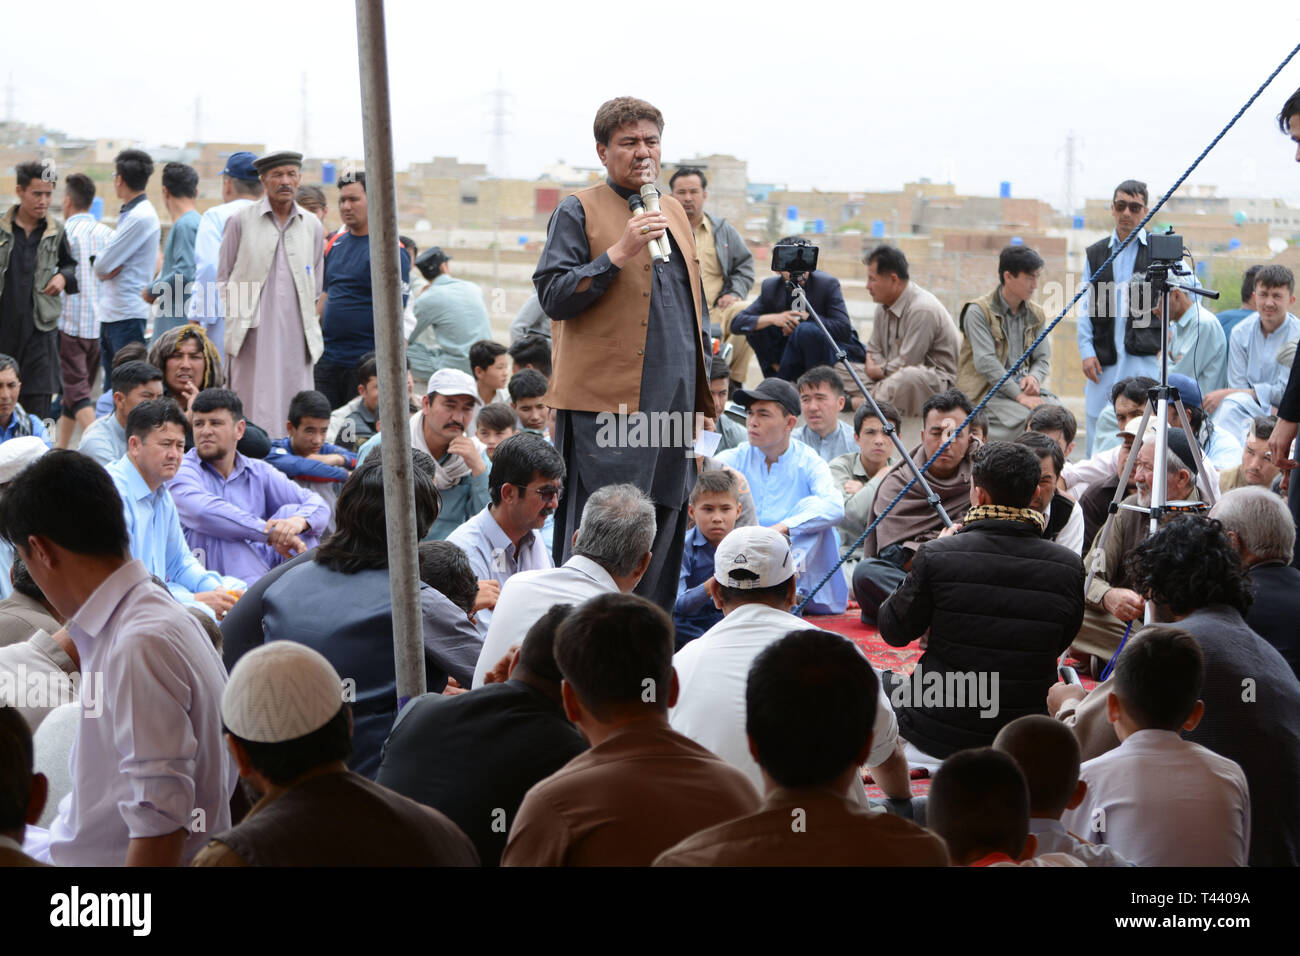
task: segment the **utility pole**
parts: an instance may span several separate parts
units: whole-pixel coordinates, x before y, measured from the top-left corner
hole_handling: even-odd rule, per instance
[[[301,74],[301,132],[300,137],[302,153],[306,158],[309,154],[309,119],[308,96],[308,78],[305,70]]]

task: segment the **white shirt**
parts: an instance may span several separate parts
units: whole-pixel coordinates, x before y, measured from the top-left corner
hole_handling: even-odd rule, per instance
[[[1076,501],[1071,510],[1070,516],[1064,526],[1056,535],[1055,542],[1069,549],[1076,554],[1082,555],[1083,551],[1085,524],[1082,506]],[[1050,521],[1051,513],[1051,506],[1050,501],[1045,515]]]
[[[237,782],[237,771],[223,741],[219,701],[227,678],[223,662],[198,624],[148,572],[141,561],[133,559],[108,577],[67,623],[67,630],[79,652],[83,683],[102,673],[103,714],[94,720],[84,708],[70,759],[74,788],[50,828],[50,858],[59,866],[122,866],[131,839],[164,836],[182,828],[190,831],[180,858],[186,863],[213,835],[230,827],[229,799]]]
[[[553,569],[551,554],[538,531],[532,529],[523,537],[517,549],[493,516],[489,506],[457,527],[445,540],[461,548],[466,554],[477,580],[494,580],[503,585],[512,575],[524,571]],[[485,638],[492,618],[492,610],[484,609],[477,612],[476,620],[480,638]]]
[[[1036,857],[1051,854],[1067,854],[1091,867],[1126,867],[1132,865],[1111,847],[1088,842],[1070,833],[1059,820],[1030,817],[1030,833],[1037,837]]]
[[[1250,838],[1250,805],[1247,781],[1240,765],[1171,731],[1143,730],[1131,734],[1119,747],[1082,764],[1079,778],[1087,783],[1087,793],[1079,807],[1065,812],[1061,821],[1066,828],[1096,843],[1108,845],[1137,866],[1247,866]]]
[[[766,648],[792,631],[816,629],[806,620],[764,604],[746,604],[728,613],[724,619],[676,653],[673,660],[680,686],[677,704],[668,712],[671,727],[746,773],[761,793],[764,786],[760,767],[750,754],[745,727],[747,678],[752,661]],[[879,691],[868,766],[879,766],[893,754],[898,737],[897,720],[882,686]],[[865,790],[860,785],[850,790],[859,803],[866,805]]]
[[[581,555],[573,555],[562,567],[545,570],[523,571],[510,577],[502,589],[473,677],[473,688],[481,686],[485,675],[506,653],[512,645],[521,644],[530,627],[555,604],[570,604],[575,606],[601,594],[617,592],[618,588],[611,575],[598,563]]]
[[[1110,449],[1097,453],[1090,458],[1078,463],[1068,462],[1062,470],[1062,478],[1069,493],[1077,500],[1081,499],[1091,485],[1120,474],[1119,460],[1124,448],[1121,444]],[[1203,497],[1217,497],[1219,486],[1219,471],[1203,450],[1202,467],[1196,479],[1196,484],[1201,490]],[[1212,489],[1212,495],[1206,496],[1207,487]],[[1175,411],[1171,416],[1171,421],[1177,416]],[[1134,479],[1130,469],[1130,482]],[[1152,428],[1155,420],[1153,415]]]

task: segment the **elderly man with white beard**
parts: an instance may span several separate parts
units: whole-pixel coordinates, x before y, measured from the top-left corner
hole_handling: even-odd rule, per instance
[[[1085,594],[1086,609],[1083,624],[1071,648],[1077,656],[1093,655],[1093,674],[1098,673],[1119,646],[1129,622],[1134,621],[1140,626],[1145,606],[1144,598],[1131,588],[1124,569],[1124,557],[1149,534],[1149,517],[1143,513],[1122,507],[1108,518],[1083,564],[1090,573],[1095,561],[1098,567]],[[1166,503],[1201,500],[1196,484],[1197,465],[1183,431],[1171,429],[1168,433],[1166,471]],[[1131,474],[1137,490],[1123,500],[1122,505],[1150,506],[1154,457],[1156,451],[1155,432],[1151,429],[1144,438]]]

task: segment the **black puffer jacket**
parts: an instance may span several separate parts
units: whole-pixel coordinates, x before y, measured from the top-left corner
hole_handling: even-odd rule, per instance
[[[1046,714],[1046,692],[1057,679],[1056,658],[1076,636],[1084,615],[1084,570],[1080,556],[1060,545],[1040,538],[1033,525],[1015,520],[987,519],[968,523],[955,535],[927,542],[916,554],[908,577],[882,605],[877,624],[889,645],[903,647],[929,630],[928,646],[917,665],[923,675],[891,690],[901,736],[935,757],[944,758],[959,750],[991,744],[1000,727],[1025,714]],[[938,707],[923,694],[934,679],[926,673],[943,678],[944,697]],[[958,673],[976,677],[960,685],[965,694],[965,706],[957,706]]]

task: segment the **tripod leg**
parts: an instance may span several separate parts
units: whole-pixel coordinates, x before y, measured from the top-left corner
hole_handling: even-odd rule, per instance
[[[1212,488],[1205,465],[1205,459],[1195,434],[1191,426],[1180,397],[1175,404],[1178,417],[1183,431],[1186,436],[1197,466],[1197,485],[1201,490],[1204,496],[1204,500],[1212,507],[1218,499],[1218,488]]]
[[[1117,488],[1108,509],[1108,519],[1103,525],[1093,549],[1093,558],[1090,563],[1089,572],[1085,585],[1085,594],[1089,590],[1097,572],[1097,568],[1103,554],[1105,545],[1113,528],[1113,524],[1119,512],[1119,507],[1126,494],[1127,485],[1144,439],[1153,409],[1153,403],[1149,400],[1145,408],[1133,446],[1122,470]]]

